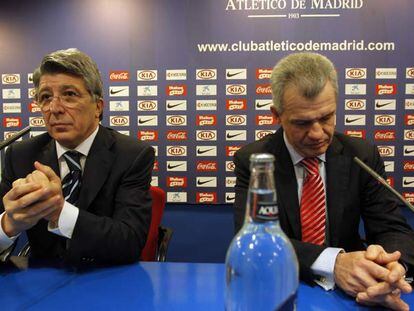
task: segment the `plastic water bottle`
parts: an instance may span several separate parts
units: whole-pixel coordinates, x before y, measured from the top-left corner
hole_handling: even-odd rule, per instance
[[[252,154],[250,158],[250,166],[251,174],[246,206],[246,213],[244,225],[231,242],[226,257],[226,295],[225,300],[226,310],[295,310],[298,287],[299,283],[297,258],[291,243],[280,227],[279,222],[277,201],[273,175],[274,167],[274,156],[270,154]]]

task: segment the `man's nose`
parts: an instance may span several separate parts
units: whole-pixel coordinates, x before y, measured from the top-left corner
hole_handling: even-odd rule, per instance
[[[53,96],[55,97],[51,98],[50,105],[50,112],[53,113],[59,113],[65,110],[62,104],[62,100],[60,96]]]
[[[314,139],[320,139],[323,135],[324,132],[323,129],[322,125],[318,122],[316,121],[317,122],[313,122],[308,133],[309,138]]]

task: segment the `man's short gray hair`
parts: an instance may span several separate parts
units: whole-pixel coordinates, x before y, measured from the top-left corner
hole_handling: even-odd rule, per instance
[[[40,78],[46,74],[56,74],[61,73],[73,75],[81,78],[84,80],[86,88],[95,101],[103,98],[103,85],[100,73],[96,64],[91,57],[75,48],[71,48],[64,50],[58,50],[44,56],[38,68],[33,72],[33,80],[37,97],[39,89]]]
[[[276,110],[280,115],[283,111],[284,107],[283,99],[286,89],[291,86],[297,87],[301,96],[311,100],[318,95],[323,89],[328,81],[331,83],[337,97],[338,93],[338,88],[337,73],[333,64],[327,57],[317,53],[294,53],[283,58],[277,63],[273,69],[271,77],[271,81],[273,104]]]

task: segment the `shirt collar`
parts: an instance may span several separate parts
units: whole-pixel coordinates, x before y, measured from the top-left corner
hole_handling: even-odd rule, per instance
[[[83,155],[83,156],[87,156],[89,152],[93,142],[96,136],[99,129],[99,124],[88,138],[87,138],[73,150],[77,151]],[[73,149],[69,149],[63,146],[57,141],[55,141],[57,154],[58,159],[66,152]]]
[[[296,165],[300,163],[304,158],[304,157],[299,154],[289,142],[286,135],[285,130],[283,133],[283,138],[286,146],[288,150],[292,161],[294,165]],[[326,153],[324,153],[318,156],[318,157],[321,161],[326,162]]]

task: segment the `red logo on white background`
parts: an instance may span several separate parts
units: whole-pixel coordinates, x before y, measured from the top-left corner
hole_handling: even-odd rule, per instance
[[[3,118],[3,127],[21,127],[22,124],[21,117],[7,117]],[[43,118],[42,119],[43,121]]]
[[[374,139],[378,141],[393,141],[396,139],[396,135],[395,130],[379,130],[375,131]]]
[[[376,94],[381,95],[395,95],[397,92],[397,85],[395,84],[377,84],[376,87]]]
[[[414,115],[410,114],[409,115],[405,115],[405,124],[410,126],[413,125],[414,125]]]
[[[188,138],[187,131],[173,130],[169,131],[168,131],[166,135],[167,140],[176,141],[183,140],[187,140]]]
[[[199,203],[216,203],[217,201],[217,193],[215,192],[197,192],[196,195],[196,202]]]
[[[234,153],[240,149],[242,147],[240,146],[226,146],[226,154],[229,158],[230,157],[234,156]]]
[[[256,79],[260,80],[265,79],[270,79],[272,71],[272,69],[270,68],[259,68],[257,69],[256,70]]]
[[[197,115],[196,118],[196,122],[197,126],[215,126],[217,123],[217,116],[215,115]]]
[[[168,85],[166,88],[166,92],[167,96],[186,96],[187,94],[187,86],[185,85]]]
[[[196,166],[197,171],[202,172],[216,172],[217,170],[217,161],[198,161],[197,164],[197,168]]]
[[[157,141],[158,139],[158,131],[152,130],[140,130],[142,131],[138,131],[138,139],[147,141]]]
[[[271,93],[271,85],[269,84],[260,84],[256,85],[256,94],[259,95],[270,95]]]
[[[128,81],[129,79],[129,72],[127,71],[111,71],[109,76],[111,81]]]
[[[226,102],[226,109],[229,110],[246,110],[247,106],[247,100],[245,99],[227,99]]]
[[[256,125],[260,126],[267,125],[274,125],[276,124],[276,120],[274,116],[272,115],[256,115]]]
[[[187,187],[187,177],[167,177],[167,186],[170,187]]]
[[[364,130],[347,130],[346,129],[345,134],[349,136],[361,138],[365,139],[366,137],[366,131]]]

